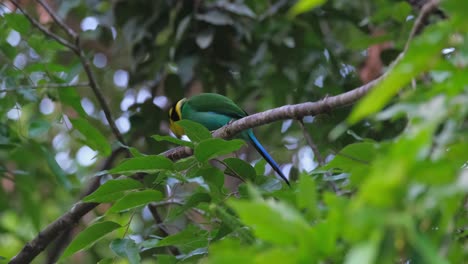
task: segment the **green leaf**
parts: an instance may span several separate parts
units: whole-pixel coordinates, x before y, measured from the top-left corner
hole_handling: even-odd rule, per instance
[[[61,260],[68,257],[81,250],[91,246],[97,241],[102,238],[109,233],[121,227],[121,225],[111,221],[107,221],[101,222],[88,227],[77,235],[76,237],[65,250],[63,254],[60,259]]]
[[[184,130],[185,133],[190,140],[194,142],[199,142],[206,139],[212,138],[212,136],[208,129],[202,125],[196,122],[188,120],[181,120],[176,123],[176,124],[180,125]]]
[[[178,160],[174,165],[174,169],[177,171],[182,171],[186,170],[195,166],[198,162],[193,156],[190,156],[190,157]]]
[[[435,28],[430,28],[412,42],[409,49],[402,59],[394,66],[383,80],[375,87],[356,105],[348,118],[348,122],[353,124],[359,121],[369,115],[375,113],[380,110],[403,88],[416,76],[432,67],[442,58],[439,53],[447,44],[451,31],[448,24],[442,24],[438,30],[429,30]]]
[[[180,232],[170,236],[166,237],[159,241],[156,247],[168,246],[172,245],[180,247],[183,252],[189,252],[198,248],[205,247],[208,245],[208,232],[200,229],[192,225],[190,225]]]
[[[298,0],[300,1],[296,2],[294,6],[289,10],[288,15],[291,16],[295,16],[309,11],[321,5],[327,1],[325,0]]]
[[[109,210],[109,212],[118,212],[126,210],[145,205],[151,202],[160,201],[164,198],[161,192],[154,190],[144,190],[142,191],[132,192],[126,195],[115,203]]]
[[[119,173],[124,174],[131,174],[139,172],[146,173],[154,173],[163,170],[170,170],[173,168],[173,164],[171,160],[163,156],[155,155],[146,156],[133,158],[125,160],[117,166],[109,171],[110,174],[115,174]]]
[[[261,200],[251,201],[232,200],[228,203],[237,212],[244,223],[252,228],[257,237],[271,243],[279,245],[289,246],[292,244],[300,242],[306,242],[310,233],[310,228],[301,214],[288,205],[280,201],[269,200],[265,201]]]
[[[47,133],[51,126],[49,122],[45,121],[46,120],[38,119],[40,120],[35,120],[30,123],[29,126],[28,133],[30,137],[39,137]]]
[[[118,256],[126,258],[129,260],[130,264],[139,264],[141,260],[141,258],[139,254],[139,249],[134,240],[130,239],[116,239],[111,242],[110,247]]]
[[[97,202],[101,203],[106,202],[111,202],[120,199],[126,190],[127,191],[144,187],[140,182],[132,179],[126,178],[128,179],[122,179],[110,180],[106,182],[102,185],[95,191],[89,195],[83,198],[83,202]]]
[[[104,258],[106,259],[102,259],[98,262],[96,263],[99,264],[114,264],[115,260],[114,258]]]
[[[10,13],[6,13],[8,14],[3,14],[3,16],[8,25],[9,26],[18,32],[23,35],[27,35],[29,33],[30,27],[30,23],[26,17],[22,14]]]
[[[228,15],[226,13],[215,10],[213,10],[202,14],[198,14],[195,16],[197,20],[200,20],[213,25],[219,25],[217,26],[226,25],[230,25],[234,24],[234,22],[232,18]]]
[[[154,135],[151,137],[157,141],[165,141],[181,146],[185,146],[191,148],[193,148],[193,143],[188,141],[183,140],[169,136]]]
[[[162,254],[156,254],[155,256],[158,261],[158,264],[176,264],[180,263],[180,260],[177,259],[176,256],[172,255]]]
[[[345,261],[345,264],[350,264],[371,263],[375,263],[375,261],[378,251],[378,245],[377,241],[370,240],[363,243],[358,244],[353,247],[348,254]]]
[[[107,139],[98,129],[93,126],[86,120],[82,118],[75,119],[70,119],[71,123],[72,123],[74,128],[78,130],[85,138],[85,142],[84,143],[95,150],[99,151],[103,156],[107,156],[111,154],[111,147]]]
[[[350,173],[353,175],[366,175],[366,172],[370,170],[370,166],[369,165],[373,159],[378,156],[378,151],[382,149],[376,143],[368,142],[361,142],[359,143],[351,144],[342,149],[330,162],[321,168],[325,170],[334,169],[338,169],[342,172]]]
[[[52,155],[48,149],[44,147],[41,147],[42,153],[43,153],[49,167],[52,172],[55,176],[58,182],[67,189],[71,189],[71,183],[66,173],[65,172],[59,165],[55,159],[54,155]]]
[[[63,88],[57,89],[59,96],[60,99],[62,104],[65,104],[71,107],[82,117],[86,117],[87,115],[83,108],[81,104],[81,98],[74,87],[69,87],[71,88]]]
[[[228,141],[218,138],[212,138],[203,141],[196,145],[194,152],[195,157],[201,162],[205,162],[212,158],[217,157],[231,153],[240,149],[246,142],[237,139]]]
[[[175,213],[173,215],[177,216],[190,209],[195,207],[201,203],[207,203],[211,202],[211,198],[210,194],[205,193],[201,192],[197,192],[190,196],[187,200],[182,206],[177,208]]]
[[[225,178],[223,172],[217,168],[213,167],[209,167],[201,168],[196,170],[193,174],[193,176],[202,176],[205,180],[208,183],[215,186],[219,189],[223,188],[225,180]],[[213,188],[211,191],[214,192]]]
[[[317,194],[315,181],[310,176],[304,175],[300,178],[298,185],[298,192],[296,193],[297,205],[299,209],[306,209],[310,219],[312,219],[316,216],[317,212]]]
[[[227,174],[232,174],[237,175],[243,179],[246,179],[255,182],[256,174],[256,172],[254,168],[248,163],[240,159],[236,158],[227,158],[223,160],[226,165],[228,166],[225,170],[226,175]]]

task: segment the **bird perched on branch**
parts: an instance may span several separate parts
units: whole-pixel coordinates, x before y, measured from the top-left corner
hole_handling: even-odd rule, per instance
[[[245,111],[238,106],[230,99],[222,95],[211,93],[201,93],[203,94],[196,95],[188,99],[184,98],[175,103],[169,110],[170,128],[176,136],[180,137],[185,133],[182,127],[176,124],[176,122],[183,119],[186,120],[190,120],[201,124],[211,131],[218,129],[232,121],[245,117],[248,115]],[[279,166],[260,143],[254,134],[252,129],[248,129],[239,133],[239,137],[251,143],[262,156],[271,166],[282,179],[289,185],[289,181],[282,172]]]

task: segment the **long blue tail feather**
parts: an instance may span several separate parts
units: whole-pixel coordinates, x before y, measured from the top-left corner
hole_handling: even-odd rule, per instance
[[[262,156],[270,165],[283,180],[290,186],[290,184],[288,180],[281,170],[279,166],[275,161],[268,153],[255,136],[252,130],[247,130],[247,135],[251,143]]]

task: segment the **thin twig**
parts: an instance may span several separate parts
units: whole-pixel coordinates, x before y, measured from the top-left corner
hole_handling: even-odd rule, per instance
[[[65,39],[57,35],[46,28],[42,25],[30,15],[22,9],[17,0],[10,0],[15,6],[15,7],[21,11],[30,22],[32,24],[46,35],[52,38],[64,46],[75,52],[78,52],[77,47]]]
[[[90,86],[94,93],[105,115],[107,121],[113,133],[117,139],[121,144],[126,145],[125,141],[122,135],[118,129],[112,117],[111,111],[106,102],[102,93],[101,92],[97,82],[96,81],[93,71],[91,69],[89,62],[80,48],[78,48],[79,50],[78,52],[81,62],[88,77],[89,82]]]
[[[68,35],[73,38],[74,44],[73,44],[50,31],[42,25],[25,11],[22,9],[17,0],[10,0],[27,18],[30,22],[32,24],[40,30],[46,35],[54,39],[71,50],[79,57],[89,81],[89,85],[96,97],[104,113],[112,132],[117,139],[119,141],[124,145],[126,145],[123,137],[117,127],[112,117],[111,112],[101,91],[91,68],[89,61],[81,48],[79,36],[57,16],[53,10],[47,5],[41,1],[37,0],[41,5],[43,5],[47,13],[58,23],[61,28],[63,28]]]
[[[314,154],[314,155],[318,162],[319,166],[321,166],[325,165],[325,160],[321,154],[317,146],[313,141],[304,124],[303,119],[298,119],[299,124],[303,133],[305,139],[307,143],[311,148]],[[327,181],[332,188],[335,193],[339,193],[340,191],[337,185],[332,181]],[[329,172],[324,173],[325,177],[330,177],[331,173]]]
[[[300,126],[305,139],[307,143],[311,148],[320,166],[324,165],[325,161],[320,152],[317,146],[313,141],[304,124],[303,119],[298,119],[298,122]]]
[[[158,210],[157,212],[157,207],[163,205],[167,204],[167,200],[163,202],[153,203],[148,205],[148,208],[153,217],[155,221],[157,226],[161,228],[158,228],[165,238],[166,237],[170,235],[165,229],[161,227],[161,224],[163,224],[163,221],[159,214]],[[181,253],[177,247],[169,246],[168,249],[171,254],[175,256],[180,255]],[[174,204],[174,200],[173,203],[168,203],[170,204]]]
[[[71,241],[73,232],[75,226],[70,226],[70,227],[62,231],[56,242],[48,252],[46,263],[56,263],[61,254]],[[107,170],[111,168],[119,156],[126,151],[123,147],[121,147],[114,150],[111,154],[103,163],[98,170],[99,171]],[[86,188],[81,191],[79,198],[80,200],[93,192],[100,186],[101,177],[93,177],[90,182]]]
[[[14,88],[10,88],[0,89],[0,93],[5,92],[12,92],[23,89],[37,89],[46,88],[44,89],[51,88],[69,88],[86,87],[90,87],[89,83],[66,84],[54,83],[47,83],[49,84],[33,85],[25,85],[17,86]]]
[[[440,0],[430,0],[425,3],[421,9],[421,11],[414,24],[411,31],[407,41],[405,45],[405,51],[408,49],[410,42],[425,26],[425,22],[427,18],[433,11],[437,9],[440,3]]]
[[[63,20],[52,10],[48,4],[41,0],[36,0],[47,12],[52,18],[72,39],[76,39],[78,36],[78,34],[76,32],[63,22]]]

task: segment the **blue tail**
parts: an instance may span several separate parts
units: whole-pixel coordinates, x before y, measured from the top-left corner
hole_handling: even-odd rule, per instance
[[[247,136],[250,141],[255,148],[277,173],[290,187],[290,184],[288,180],[279,167],[279,166],[274,160],[268,153],[266,150],[260,143],[253,133],[254,132],[250,129],[251,130],[246,131]]]

